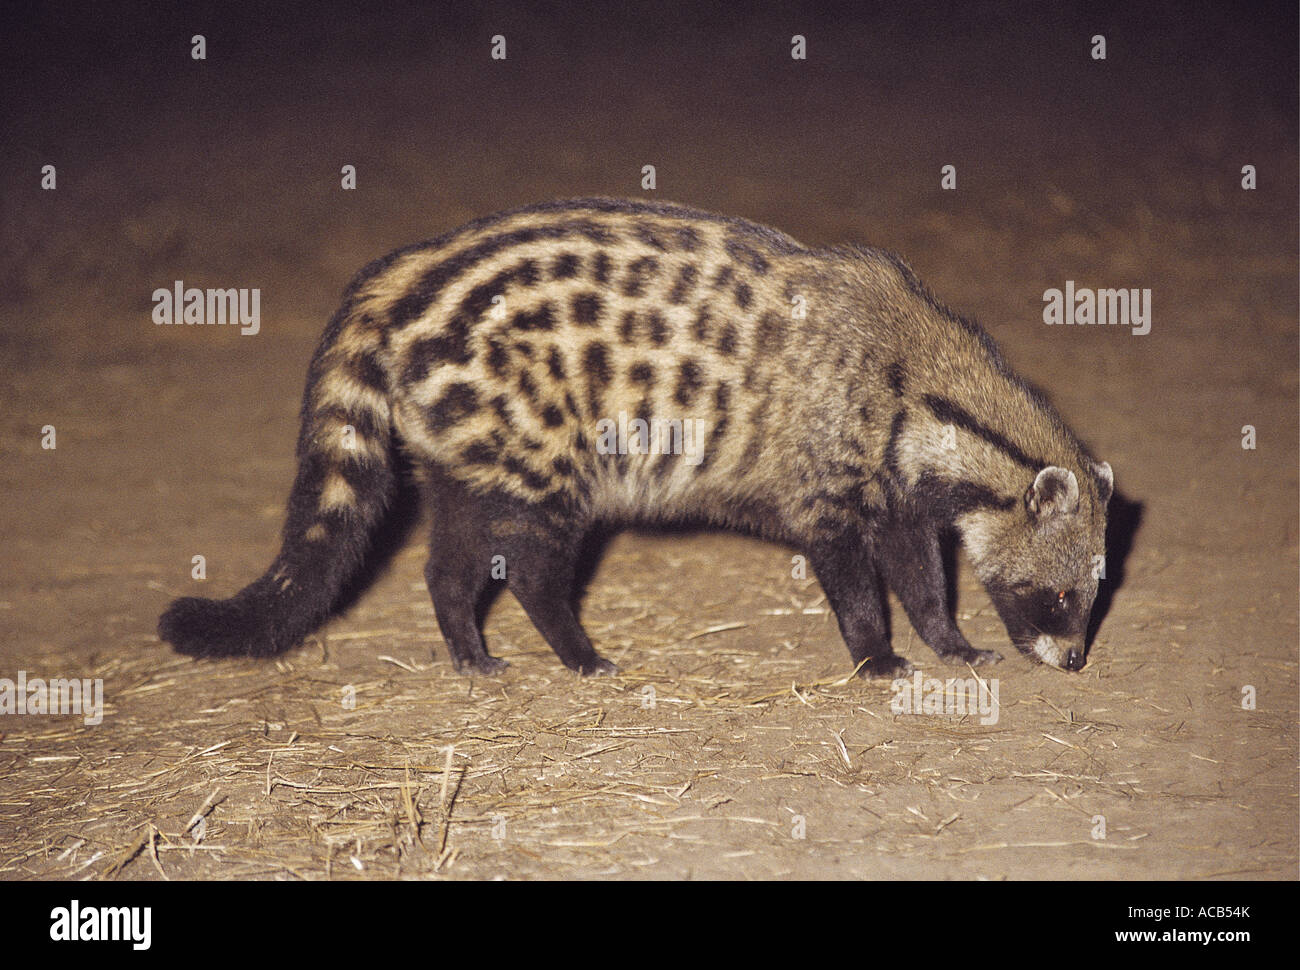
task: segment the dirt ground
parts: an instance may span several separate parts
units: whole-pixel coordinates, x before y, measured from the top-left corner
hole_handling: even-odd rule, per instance
[[[10,60],[33,96],[11,103],[2,170],[0,676],[102,678],[103,722],[35,714],[0,716],[0,876],[6,879],[761,878],[977,879],[1297,878],[1298,690],[1297,149],[1294,9],[1236,22],[1206,6],[1092,18],[1068,12],[948,13],[668,18],[657,4],[625,19],[557,22],[527,6],[453,15],[397,6],[380,21],[241,21],[210,30],[207,61],[189,60],[190,21],[174,12],[120,24],[87,19],[52,57]],[[513,665],[497,679],[453,672],[424,589],[421,524],[393,532],[372,580],[315,638],[278,661],[197,662],[174,655],[154,634],[158,613],[177,595],[229,595],[261,572],[276,550],[307,360],[344,284],[370,258],[511,204],[589,194],[665,198],[770,223],[808,244],[867,242],[900,251],[939,297],[980,321],[1117,475],[1102,615],[1085,670],[1075,675],[1033,664],[1012,649],[984,591],[959,557],[957,617],[973,644],[998,650],[999,717],[891,714],[889,684],[858,681],[816,580],[791,578],[791,550],[732,534],[625,532],[611,539],[586,587],[582,616],[593,641],[623,675],[582,681],[561,666],[508,593],[486,617],[488,649]],[[262,332],[153,325],[150,293],[174,282],[262,289]],[[1065,284],[1151,288],[1152,332],[1044,326],[1041,294]],[[895,647],[932,677],[970,676],[939,664],[894,603]],[[1107,61],[1087,57],[1090,36],[1108,34]],[[793,33],[809,36],[808,61],[788,57]],[[339,189],[340,165],[357,165],[357,191]],[[939,190],[941,165],[956,165],[957,191]],[[43,164],[57,166],[57,190],[38,190]],[[508,37],[506,61],[488,58],[494,33]],[[656,165],[658,189],[640,189],[644,164]],[[206,557],[206,580],[190,579],[192,556]],[[1245,164],[1256,166],[1258,188],[1241,189]],[[32,38],[60,25],[35,19]]]

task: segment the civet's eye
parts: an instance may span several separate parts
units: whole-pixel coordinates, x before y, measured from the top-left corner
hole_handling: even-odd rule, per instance
[[[1063,591],[1058,591],[1057,596],[1058,603],[1064,605],[1065,600],[1067,596],[1067,591],[1061,590]]]

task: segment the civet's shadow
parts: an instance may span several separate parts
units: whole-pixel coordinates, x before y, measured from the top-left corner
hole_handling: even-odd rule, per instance
[[[1093,608],[1085,641],[1086,648],[1090,648],[1102,623],[1111,608],[1115,594],[1124,584],[1126,577],[1126,565],[1142,522],[1144,511],[1144,503],[1129,498],[1117,490],[1110,500],[1108,511],[1105,570]]]

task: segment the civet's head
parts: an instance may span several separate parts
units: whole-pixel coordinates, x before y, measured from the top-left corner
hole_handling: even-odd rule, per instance
[[[1007,510],[982,509],[967,514],[957,523],[974,566],[995,605],[1015,646],[1022,652],[1045,663],[1072,671],[1083,668],[1088,621],[1104,568],[1107,505],[1113,492],[1113,473],[1108,463],[1084,460],[1084,481],[1072,470],[1050,465],[1039,471],[1020,501]]]

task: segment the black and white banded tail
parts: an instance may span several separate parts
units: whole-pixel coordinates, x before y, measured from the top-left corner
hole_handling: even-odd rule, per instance
[[[291,648],[326,619],[345,583],[353,576],[365,555],[371,535],[383,515],[394,485],[391,439],[391,412],[385,377],[374,356],[364,317],[358,319],[355,300],[347,300],[325,333],[309,370],[297,450],[298,469],[288,502],[280,552],[263,575],[229,599],[186,597],[175,600],[160,617],[157,634],[181,653],[197,657],[274,656]]]

